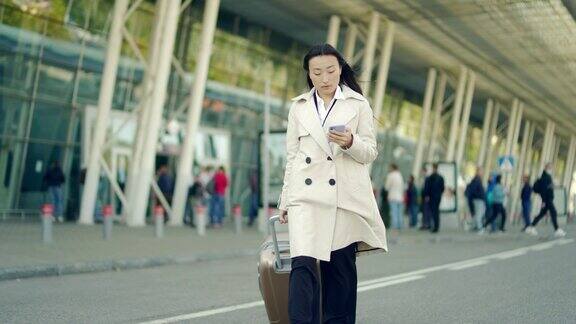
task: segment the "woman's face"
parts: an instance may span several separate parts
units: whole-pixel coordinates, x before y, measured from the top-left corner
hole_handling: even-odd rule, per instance
[[[332,55],[322,55],[313,57],[309,62],[309,76],[314,86],[320,95],[330,96],[335,92],[340,80],[341,68],[336,57]]]

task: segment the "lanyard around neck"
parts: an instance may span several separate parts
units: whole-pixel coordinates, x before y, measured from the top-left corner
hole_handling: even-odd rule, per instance
[[[338,99],[334,99],[334,100],[327,113],[326,114],[326,115],[322,121],[322,127],[324,127],[324,125],[337,100]],[[316,94],[313,95],[314,99],[315,107],[318,115],[320,116]]]

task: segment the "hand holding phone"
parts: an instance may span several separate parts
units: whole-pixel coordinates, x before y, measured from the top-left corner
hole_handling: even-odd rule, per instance
[[[343,133],[346,131],[346,126],[344,125],[332,125],[334,126],[330,126],[329,129],[331,131],[335,131]]]

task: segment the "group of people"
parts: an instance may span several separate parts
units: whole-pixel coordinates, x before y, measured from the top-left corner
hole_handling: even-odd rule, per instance
[[[422,203],[420,205],[417,186],[415,182],[415,177],[410,175],[407,188],[406,190],[402,176],[396,164],[390,164],[390,171],[387,176],[384,187],[387,193],[387,201],[390,207],[391,225],[391,229],[399,230],[403,228],[403,216],[405,207],[409,215],[409,226],[412,228],[417,226],[419,212],[422,211],[422,223],[421,230],[429,230],[433,233],[437,233],[440,228],[440,204],[443,192],[446,190],[443,177],[438,172],[438,164],[434,163],[432,166],[432,173],[428,175],[424,174],[424,182],[421,191],[420,199]]]
[[[222,166],[214,170],[212,166],[203,167],[198,175],[194,176],[189,189],[187,214],[187,218],[190,225],[194,226],[194,208],[199,205],[208,206],[208,211],[210,222],[210,226],[214,228],[222,228],[223,224],[223,219],[225,215],[225,197],[227,189],[229,185],[229,180],[224,167]]]
[[[408,214],[409,227],[414,229],[418,224],[418,215],[422,214],[420,230],[429,230],[433,233],[437,233],[440,227],[439,209],[442,196],[446,189],[443,178],[438,172],[438,165],[434,163],[431,174],[426,175],[426,170],[423,170],[423,183],[418,186],[413,175],[410,176],[406,185],[396,164],[391,164],[389,173],[387,175],[384,187],[390,212],[390,229],[399,230],[403,228],[404,213]],[[491,226],[491,231],[505,231],[507,213],[505,205],[508,192],[502,183],[502,175],[499,174],[493,177],[485,187],[482,180],[484,171],[479,166],[475,175],[466,188],[464,193],[468,203],[468,207],[474,223],[474,229],[480,234],[485,233],[486,227]],[[524,175],[523,184],[520,194],[524,226],[522,231],[532,235],[538,235],[535,227],[542,218],[549,214],[554,228],[556,237],[562,237],[566,234],[557,224],[557,213],[554,203],[554,186],[552,178],[552,164],[548,163],[541,177],[531,186],[529,175]],[[532,209],[532,197],[533,193],[540,195],[542,202],[542,207],[539,214],[532,221],[530,217]]]
[[[501,217],[499,229],[501,232],[505,232],[506,218],[507,213],[505,206],[507,191],[502,183],[502,175],[496,175],[494,179],[488,184],[487,190],[485,190],[482,182],[482,169],[478,168],[475,176],[468,185],[465,192],[469,208],[475,222],[475,229],[480,234],[484,234],[488,225],[492,225],[493,232],[496,227],[496,220]],[[535,227],[543,217],[549,214],[555,231],[553,236],[560,237],[565,236],[565,232],[558,226],[556,209],[554,205],[554,186],[552,176],[553,165],[548,162],[540,178],[531,186],[529,175],[523,175],[523,185],[520,194],[522,210],[521,214],[524,222],[523,232],[534,236],[538,235],[537,231]],[[540,195],[542,203],[541,210],[534,220],[530,220],[532,209],[532,193]]]

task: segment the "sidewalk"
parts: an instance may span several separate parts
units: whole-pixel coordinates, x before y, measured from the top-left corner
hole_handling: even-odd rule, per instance
[[[111,239],[107,241],[102,240],[102,224],[87,226],[73,223],[61,224],[54,224],[53,243],[42,244],[40,223],[0,223],[0,280],[61,275],[80,273],[125,270],[175,264],[180,264],[248,256],[253,256],[256,263],[258,251],[264,237],[256,228],[244,228],[242,234],[235,234],[231,223],[225,224],[225,228],[217,230],[207,229],[205,237],[200,237],[194,229],[188,226],[178,227],[166,226],[163,239],[155,239],[153,226],[137,228],[115,225]],[[521,233],[519,226],[509,226],[507,234],[499,234],[479,236],[473,233],[456,230],[442,230],[437,234],[410,229],[404,230],[399,234],[388,231],[389,243],[393,251],[393,245],[445,244],[486,241],[533,240],[551,239],[552,226],[543,224],[538,228],[542,236],[537,239]],[[574,228],[573,224],[565,227],[570,238]]]

